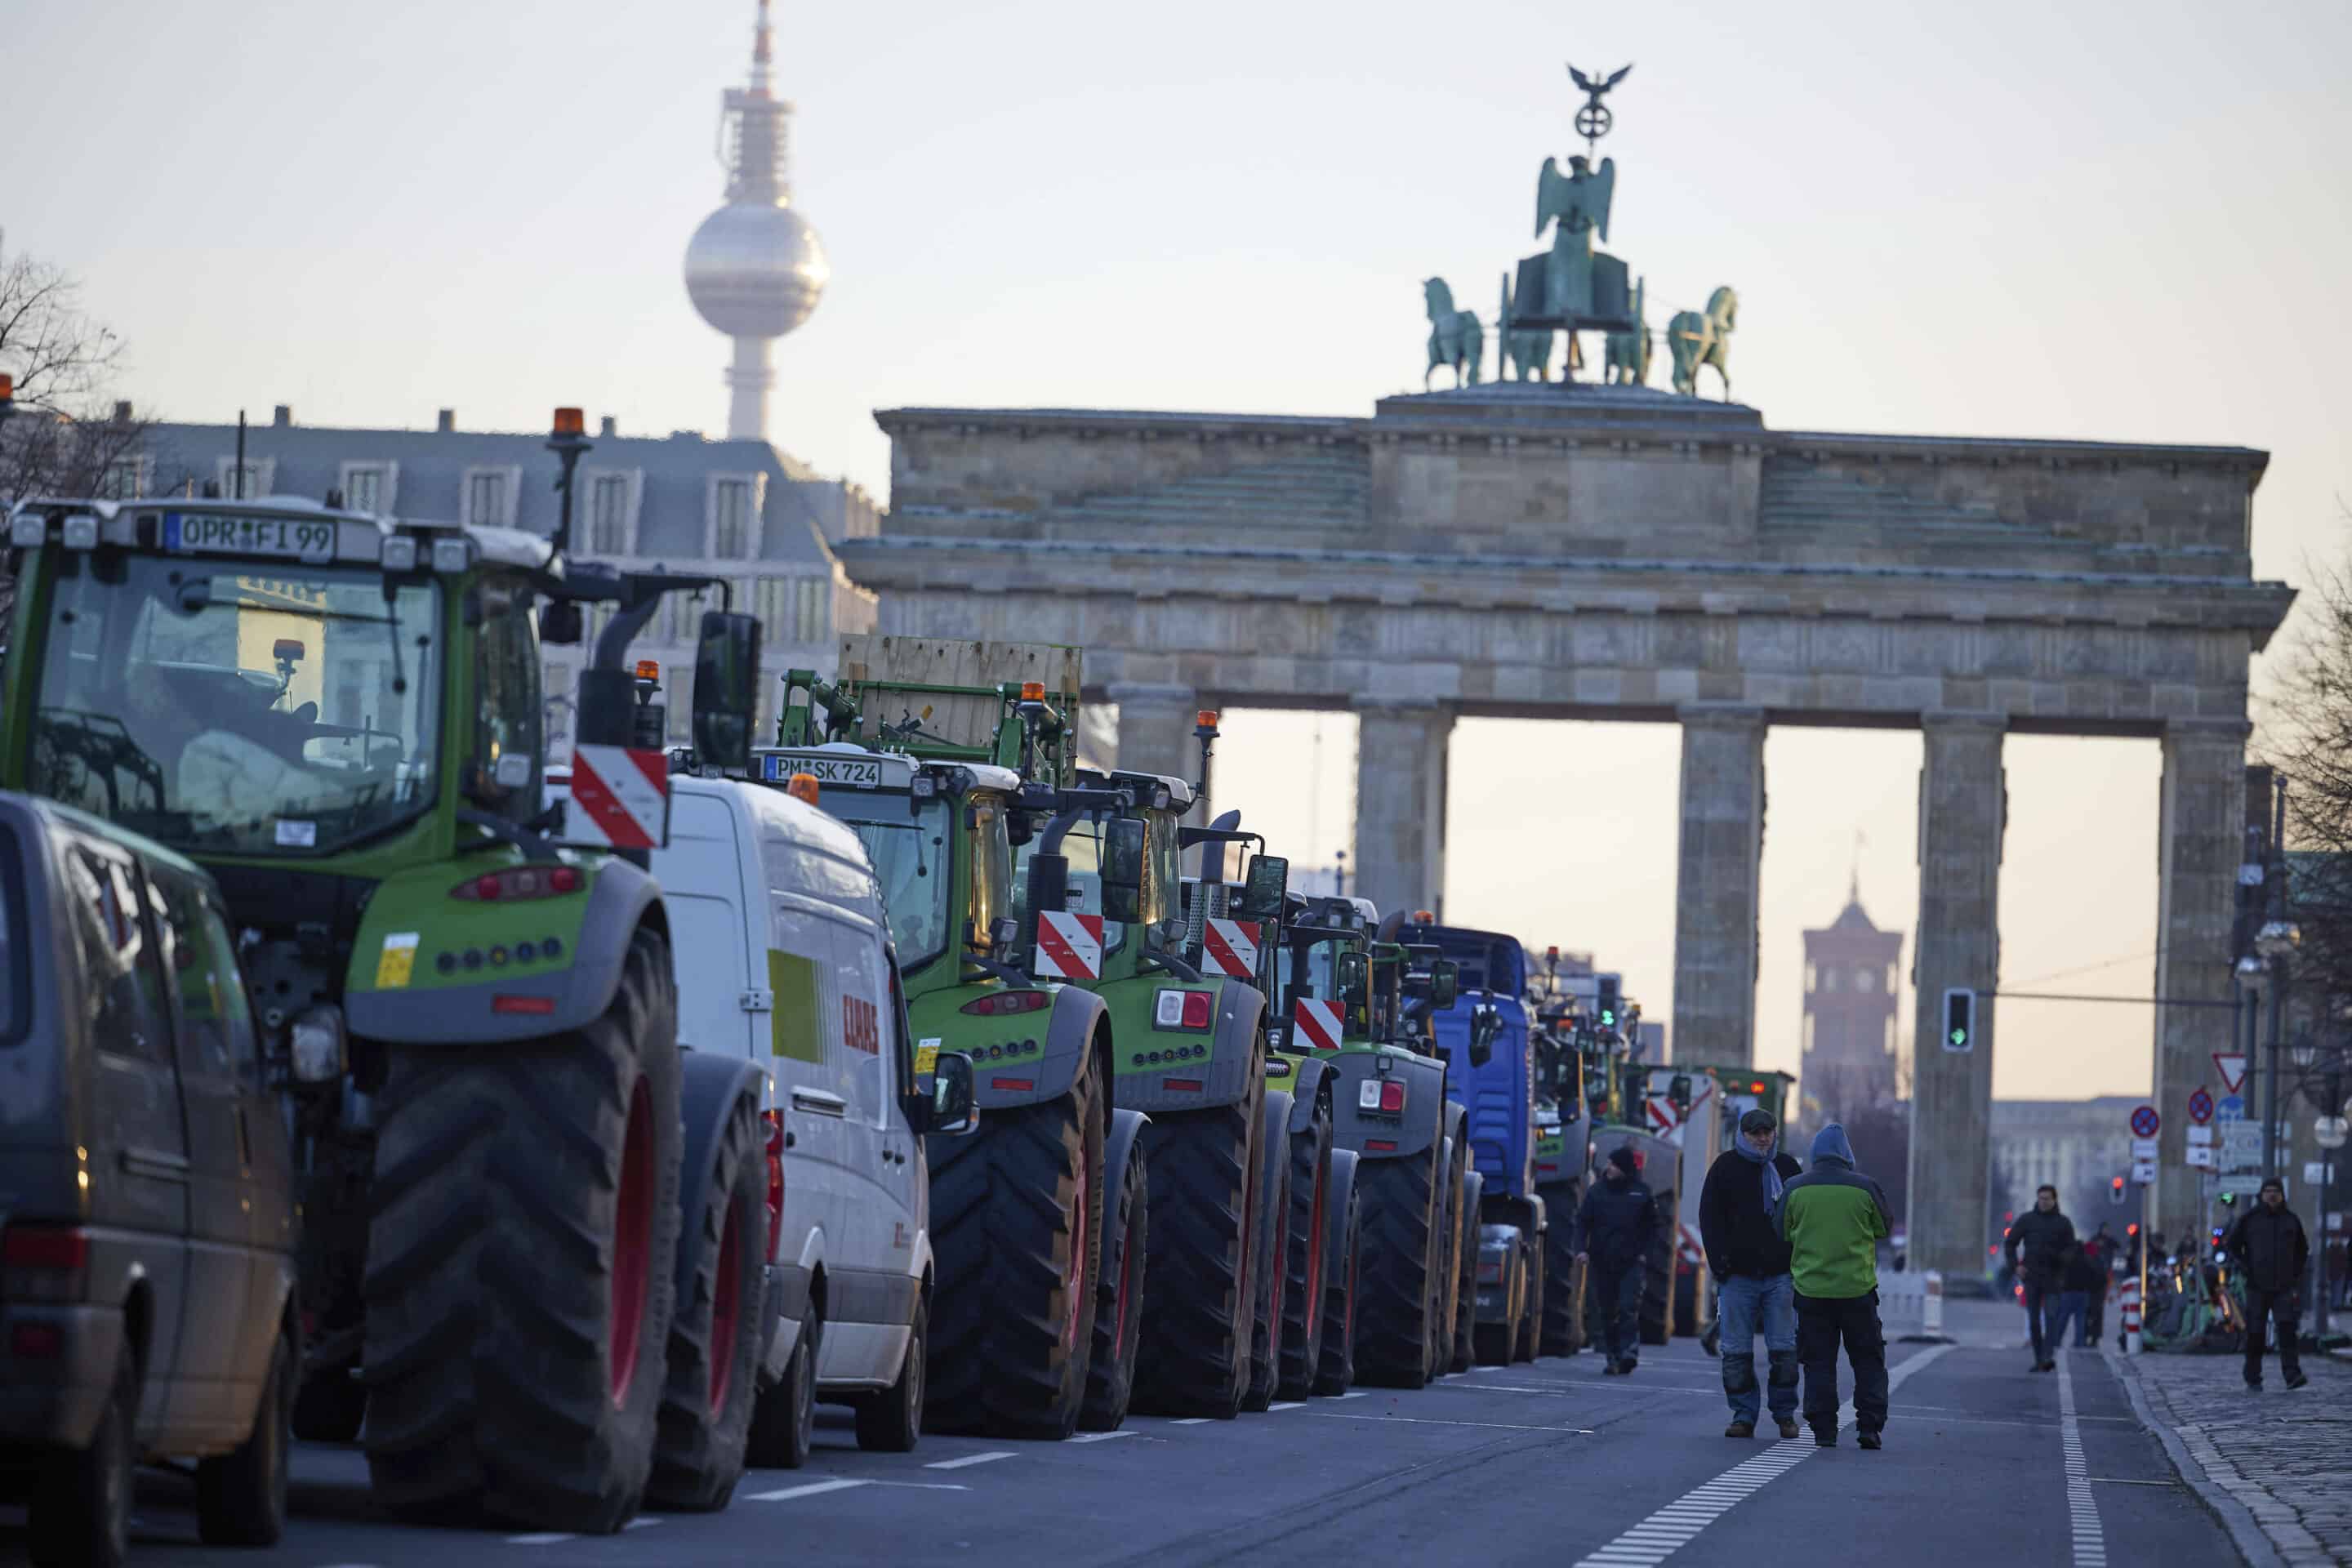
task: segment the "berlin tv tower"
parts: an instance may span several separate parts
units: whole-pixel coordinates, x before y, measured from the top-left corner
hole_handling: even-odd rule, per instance
[[[766,439],[772,342],[800,326],[814,310],[830,275],[818,236],[791,205],[789,177],[789,102],[774,97],[772,85],[772,28],[768,0],[759,0],[750,84],[724,92],[719,159],[728,173],[726,202],[700,225],[687,247],[685,279],[691,302],[707,323],[733,339],[733,359],[726,378],[731,392],[727,433],[730,439]]]

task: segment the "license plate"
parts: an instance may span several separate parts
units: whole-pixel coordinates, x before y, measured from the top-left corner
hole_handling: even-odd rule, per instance
[[[167,552],[189,554],[235,554],[297,559],[309,563],[325,563],[333,560],[337,543],[337,524],[330,521],[233,515],[172,512],[163,514],[163,546]]]
[[[767,782],[784,782],[799,773],[812,775],[821,786],[853,788],[879,788],[883,783],[880,760],[804,754],[769,754],[765,757]]]

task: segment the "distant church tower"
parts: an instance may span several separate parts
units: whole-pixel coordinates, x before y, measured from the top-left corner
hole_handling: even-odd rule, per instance
[[[760,0],[749,87],[727,89],[723,98],[720,159],[729,174],[725,203],[698,226],[686,253],[685,279],[691,301],[707,323],[733,340],[728,435],[730,439],[767,439],[768,395],[774,380],[771,361],[773,342],[801,325],[813,312],[829,279],[829,267],[815,232],[791,206],[789,153],[790,103],[774,97],[772,81],[772,28],[767,0]]]
[[[1902,933],[1876,929],[1859,903],[1858,875],[1850,887],[1848,903],[1829,927],[1804,931],[1805,968],[1801,1076],[1804,1099],[1815,1115],[1834,1115],[1894,1093],[1898,963],[1903,943]]]

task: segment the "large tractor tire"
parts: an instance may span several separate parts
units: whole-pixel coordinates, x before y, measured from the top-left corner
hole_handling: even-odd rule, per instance
[[[1250,1379],[1255,1254],[1260,1204],[1259,1147],[1263,1096],[1262,1081],[1238,1104],[1160,1116],[1147,1126],[1150,1288],[1146,1296],[1133,1408],[1151,1414],[1229,1419],[1238,1414]]]
[[[1286,1305],[1288,1279],[1291,1268],[1290,1183],[1292,1165],[1286,1126],[1294,1097],[1279,1090],[1265,1093],[1259,1143],[1259,1186],[1253,1287],[1254,1302],[1250,1381],[1242,1406],[1248,1413],[1265,1412],[1274,1401],[1279,1382],[1281,1341]]]
[[[1357,1316],[1354,1352],[1357,1382],[1416,1389],[1427,1384],[1434,1363],[1436,1342],[1444,1326],[1442,1304],[1452,1296],[1442,1225],[1444,1218],[1443,1143],[1412,1157],[1361,1162],[1357,1179],[1362,1211],[1359,1289],[1351,1293]]]
[[[1482,1173],[1466,1171],[1457,1190],[1458,1233],[1454,1314],[1454,1331],[1446,1370],[1456,1373],[1466,1371],[1474,1364],[1474,1331],[1475,1325],[1476,1286],[1475,1279],[1480,1212],[1484,1178]]]
[[[1575,1355],[1586,1346],[1583,1302],[1585,1272],[1574,1260],[1573,1233],[1577,1194],[1573,1187],[1554,1187],[1544,1193],[1550,1219],[1544,1240],[1545,1271],[1549,1282],[1543,1303],[1538,1353],[1545,1356]]]
[[[1324,1300],[1328,1274],[1329,1196],[1332,1156],[1330,1121],[1318,1115],[1303,1132],[1289,1135],[1288,1272],[1280,1331],[1278,1393],[1284,1399],[1299,1399],[1310,1393],[1321,1361],[1325,1332]]]
[[[696,1173],[704,1189],[687,1212],[691,1227],[678,1241],[677,1295],[668,1339],[667,1370],[646,1501],[651,1507],[707,1512],[725,1508],[745,1467],[749,1433],[755,1404],[766,1296],[761,1255],[767,1238],[765,1142],[756,1098],[747,1093],[726,1106],[712,1140],[709,1172]]]
[[[1646,1346],[1664,1346],[1675,1332],[1675,1194],[1670,1192],[1657,1196],[1661,1217],[1643,1261],[1644,1287],[1639,1318],[1641,1343]]]
[[[1048,1103],[989,1113],[980,1131],[932,1164],[931,1220],[936,1271],[930,1332],[935,1349],[924,1422],[930,1430],[1061,1440],[1075,1432],[1084,1403],[1100,1273],[1105,1190],[1105,1083],[1098,1065],[1089,1059],[1068,1093]]]
[[[1548,1275],[1548,1258],[1543,1237],[1525,1237],[1522,1247],[1528,1288],[1512,1347],[1511,1361],[1530,1363],[1536,1359],[1545,1320],[1546,1302],[1551,1287]]]
[[[1517,1320],[1512,1311],[1522,1304],[1525,1287],[1524,1266],[1520,1253],[1515,1248],[1505,1260],[1501,1283],[1501,1297],[1507,1317],[1501,1321],[1474,1322],[1472,1332],[1474,1353],[1477,1364],[1492,1367],[1507,1364],[1511,1360]]]
[[[663,936],[643,928],[632,939],[614,997],[604,1016],[574,1032],[490,1048],[400,1048],[392,1053],[378,1143],[366,1278],[367,1454],[375,1496],[404,1514],[481,1512],[537,1530],[597,1534],[617,1531],[638,1510],[652,1468],[674,1299],[681,1135],[680,1070],[672,962]]]
[[[1140,1138],[1141,1112],[1118,1110],[1108,1149],[1108,1170],[1117,1184],[1108,1197],[1103,1237],[1103,1253],[1086,1395],[1079,1425],[1088,1431],[1113,1431],[1122,1426],[1131,1401],[1140,1332],[1149,1233],[1148,1171]]]
[[[1330,1156],[1329,1198],[1327,1205],[1326,1273],[1322,1304],[1321,1344],[1310,1390],[1317,1394],[1335,1396],[1348,1393],[1355,1379],[1354,1350],[1362,1222],[1362,1196],[1357,1186],[1359,1157],[1353,1151],[1333,1150]]]

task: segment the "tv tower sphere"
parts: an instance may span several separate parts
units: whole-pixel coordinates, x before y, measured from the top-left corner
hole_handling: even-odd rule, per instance
[[[771,80],[772,37],[768,0],[760,0],[750,86],[725,91],[719,156],[729,174],[727,202],[698,226],[687,249],[684,278],[691,302],[707,323],[734,340],[734,357],[727,379],[731,390],[729,438],[765,439],[768,393],[774,380],[770,360],[772,342],[807,321],[829,279],[829,267],[815,230],[790,205],[788,134],[792,105],[773,96]]]

